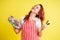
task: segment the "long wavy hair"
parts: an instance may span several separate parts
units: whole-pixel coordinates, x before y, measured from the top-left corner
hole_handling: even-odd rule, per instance
[[[42,5],[41,4],[37,4],[40,5],[41,9],[39,10],[38,15],[35,16],[40,19],[42,24],[43,24],[44,18],[45,20],[44,13],[44,9]],[[30,10],[29,14],[25,16],[24,21],[29,20],[30,15],[32,11]]]

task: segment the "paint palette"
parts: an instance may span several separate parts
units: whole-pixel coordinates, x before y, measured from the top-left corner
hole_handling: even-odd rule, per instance
[[[12,25],[12,26],[16,28],[20,28],[21,27],[20,23],[17,19],[12,16],[10,16],[9,18],[8,16],[8,20]]]

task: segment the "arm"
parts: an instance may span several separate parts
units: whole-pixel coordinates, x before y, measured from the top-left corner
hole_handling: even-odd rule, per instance
[[[42,34],[42,30],[43,30],[50,24],[48,19],[46,23],[46,24],[41,26],[38,30],[38,35],[40,38]]]
[[[45,25],[42,25],[41,30],[43,30],[49,25],[50,25],[49,21],[48,19]]]
[[[19,29],[13,27],[14,30],[17,35],[21,30],[21,28]]]
[[[18,34],[20,32],[21,28],[20,22],[17,20],[12,16],[10,16],[9,18],[8,16],[8,21],[11,23],[16,34]]]
[[[18,28],[14,28],[14,31],[17,33],[15,34],[19,33],[22,28],[22,24],[24,23],[24,20],[23,20],[25,16],[23,16],[20,18],[20,22],[18,23],[16,24],[18,24]],[[17,22],[18,22],[18,21],[17,20]]]
[[[37,34],[40,38],[42,36],[42,32],[41,27],[38,29],[37,30]]]
[[[45,25],[43,25],[37,30],[38,32],[37,33],[40,38],[42,36],[42,32],[45,28]]]

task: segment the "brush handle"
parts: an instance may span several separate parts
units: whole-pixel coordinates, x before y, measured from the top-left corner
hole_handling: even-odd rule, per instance
[[[45,25],[46,28],[49,24],[50,25],[49,21],[48,19]]]

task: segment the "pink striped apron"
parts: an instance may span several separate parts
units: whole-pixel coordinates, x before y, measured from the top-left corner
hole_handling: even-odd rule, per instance
[[[22,36],[21,40],[39,40],[37,33],[36,24],[36,20],[30,20],[25,22],[24,22],[22,26],[22,33],[21,38]]]

